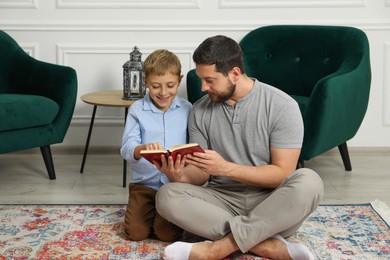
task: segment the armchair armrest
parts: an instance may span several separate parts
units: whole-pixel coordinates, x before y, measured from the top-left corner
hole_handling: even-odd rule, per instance
[[[57,116],[53,122],[53,126],[60,136],[64,137],[72,116],[75,105],[77,92],[77,78],[76,71],[70,67],[48,63],[36,60],[28,55],[19,47],[9,58],[6,62],[8,63],[6,73],[3,77],[4,82],[0,83],[0,93],[30,94],[35,95],[44,96],[53,100],[59,105],[60,109]]]
[[[317,145],[308,146],[307,149],[311,155],[315,154],[318,155],[323,152],[341,144],[350,139],[355,135],[363,120],[368,105],[371,77],[369,61],[364,56],[357,67],[348,70],[342,69],[321,79],[314,88],[303,116],[305,123],[305,133],[304,142],[310,140],[310,143]],[[307,151],[303,151],[303,158],[306,152]]]

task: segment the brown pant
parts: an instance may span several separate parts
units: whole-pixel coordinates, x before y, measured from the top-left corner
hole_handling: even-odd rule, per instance
[[[156,210],[155,205],[155,198],[157,191],[151,188],[138,184],[133,184],[129,183],[129,196],[125,219],[125,233],[128,239],[135,241],[145,240],[149,237],[153,238],[156,237],[163,241],[174,241],[179,239],[182,233],[182,229],[164,219]]]

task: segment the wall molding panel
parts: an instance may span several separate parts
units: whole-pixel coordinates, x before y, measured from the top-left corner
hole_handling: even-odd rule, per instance
[[[74,54],[124,54],[128,54],[130,49],[128,44],[124,45],[116,45],[84,44],[68,44],[70,43],[65,44],[58,43],[56,46],[56,50],[57,64],[68,66],[70,66],[68,60],[68,56]]]
[[[245,1],[237,0],[219,0],[219,8],[223,9],[224,8],[264,8],[268,7],[275,8],[284,8],[307,7],[366,7],[365,0],[292,0],[294,1],[288,0],[243,0]]]
[[[384,44],[384,65],[383,70],[384,74],[383,83],[383,125],[386,126],[390,126],[390,42],[388,42]]]
[[[296,20],[292,21],[280,20],[275,20],[271,22],[245,21],[215,21],[211,22],[201,21],[183,21],[163,22],[159,21],[131,22],[122,21],[118,22],[108,21],[59,21],[49,20],[37,22],[25,20],[21,21],[11,20],[0,20],[0,27],[2,30],[15,31],[85,31],[89,32],[93,31],[108,32],[116,31],[133,32],[146,32],[165,31],[169,32],[208,31],[249,31],[258,27],[277,24],[308,24],[331,25],[340,25],[351,26],[367,30],[390,30],[390,19],[382,20],[373,20],[360,21],[362,20],[321,20],[314,23],[306,20]]]
[[[192,63],[192,54],[194,50],[197,46],[193,44],[180,45],[180,46],[172,44],[159,45],[153,44],[143,44],[139,45],[135,44],[94,44],[62,43],[56,43],[56,50],[57,64],[68,66],[70,65],[68,62],[68,56],[74,54],[122,54],[128,56],[133,46],[137,45],[141,50],[143,54],[142,59],[144,60],[146,55],[159,48],[164,48],[168,49],[173,52],[177,55],[185,55],[189,63]]]
[[[127,8],[136,9],[160,8],[167,9],[200,9],[199,0],[167,0],[163,1],[153,0],[56,0],[56,5],[58,9],[65,8],[79,8],[98,9],[102,8],[109,9]]]
[[[135,44],[117,44],[113,45],[103,44],[90,44],[68,43],[56,43],[56,50],[57,64],[74,67],[70,60],[73,55],[78,55],[91,54],[95,56],[111,54],[119,54],[129,58],[129,53]],[[196,44],[166,44],[162,45],[150,44],[140,44],[138,46],[143,54],[141,59],[144,60],[147,55],[159,48],[166,48],[173,52],[180,57],[183,69],[183,72],[193,68],[192,63],[192,56],[193,52],[196,47]],[[95,120],[95,125],[99,126],[123,126],[123,120],[122,109],[118,108],[116,109],[120,111],[120,115],[112,116],[114,115],[101,115],[97,114]],[[90,114],[79,113],[75,112],[72,121],[72,125],[79,126],[89,125],[90,121]],[[124,58],[123,63],[127,60]],[[186,81],[183,79],[182,84]]]
[[[124,115],[120,117],[105,116],[101,116],[97,115],[96,114],[94,122],[94,126],[114,126],[123,127],[124,123]],[[90,124],[91,119],[91,115],[83,116],[74,115],[72,118],[71,125],[78,126],[85,126]],[[119,109],[121,108],[116,108]]]
[[[37,9],[38,7],[38,0],[0,0],[0,9],[3,8],[10,8],[27,9]]]
[[[32,57],[36,59],[39,59],[39,44],[37,43],[20,43],[21,48],[29,55]]]

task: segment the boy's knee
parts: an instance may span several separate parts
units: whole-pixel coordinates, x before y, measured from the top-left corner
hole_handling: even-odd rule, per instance
[[[182,234],[182,229],[176,226],[171,223],[167,224],[169,225],[155,225],[154,227],[154,231],[157,238],[162,241],[167,242],[171,242],[176,241],[180,239]]]
[[[178,240],[181,236],[183,230],[179,227],[163,218],[160,214],[156,213],[153,226],[154,233],[158,239],[163,240],[161,241],[169,242]]]
[[[125,235],[127,239],[134,241],[139,241],[147,239],[150,231],[150,228],[147,227],[143,225],[133,224],[126,221],[125,220],[124,231]]]

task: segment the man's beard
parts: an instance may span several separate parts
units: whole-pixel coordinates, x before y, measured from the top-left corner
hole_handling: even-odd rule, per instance
[[[227,90],[224,93],[220,94],[214,94],[208,93],[208,94],[210,98],[213,103],[221,103],[226,101],[230,99],[233,95],[236,89],[236,85],[234,84],[229,80],[229,86]]]

